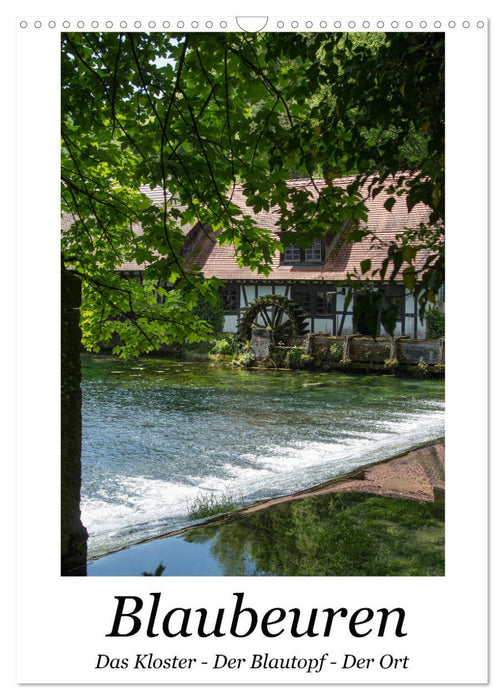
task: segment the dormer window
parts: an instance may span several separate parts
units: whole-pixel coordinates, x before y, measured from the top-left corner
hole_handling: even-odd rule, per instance
[[[309,265],[323,262],[323,245],[321,239],[316,239],[313,244],[309,245],[304,249],[299,245],[295,245],[289,244],[284,246],[284,252],[281,258],[281,264],[290,264],[294,265],[299,264],[305,264]]]
[[[284,251],[284,257],[283,255],[284,262],[301,262],[301,247],[298,245],[286,245]]]
[[[320,262],[322,259],[322,243],[320,239],[316,239],[313,244],[308,246],[305,251],[305,260],[308,262]]]

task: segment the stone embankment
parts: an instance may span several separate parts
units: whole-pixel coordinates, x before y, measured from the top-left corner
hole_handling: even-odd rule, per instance
[[[351,472],[309,489],[254,505],[241,511],[243,515],[293,500],[339,492],[376,494],[384,496],[434,502],[440,510],[444,510],[445,467],[445,447],[441,441],[419,447],[393,458],[359,468]]]
[[[414,339],[403,337],[388,337],[375,339],[358,334],[339,337],[315,333],[291,338],[290,346],[270,346],[268,337],[262,332],[254,330],[251,337],[250,348],[260,363],[296,369],[342,370],[351,371],[383,371],[413,374],[444,376],[445,366],[445,343],[444,338],[433,340]]]

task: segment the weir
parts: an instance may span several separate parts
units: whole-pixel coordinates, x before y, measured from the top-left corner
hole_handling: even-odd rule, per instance
[[[356,376],[310,372],[251,372],[227,366],[149,358],[126,363],[110,358],[83,358],[83,448],[82,519],[89,532],[89,550],[91,558],[199,522],[199,506],[216,506],[217,512],[308,488],[361,466],[387,458],[444,435],[444,386],[442,381],[388,376]]]

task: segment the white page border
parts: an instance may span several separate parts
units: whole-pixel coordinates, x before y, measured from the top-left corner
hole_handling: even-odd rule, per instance
[[[486,278],[486,78],[486,48],[475,46],[457,29],[447,33],[448,68],[447,191],[448,269],[447,273],[448,317],[447,372],[447,576],[441,579],[351,579],[205,580],[203,596],[200,581],[166,579],[173,605],[194,604],[215,608],[229,603],[235,590],[245,590],[249,603],[267,608],[279,603],[310,607],[318,604],[356,606],[404,605],[413,626],[407,654],[423,654],[425,662],[421,669],[398,682],[419,683],[483,683],[486,676],[486,479],[471,483],[475,463],[486,474],[486,362],[482,360],[478,374],[467,377],[467,360],[450,350],[467,337],[463,330],[468,319],[478,319],[478,333],[486,339],[486,306],[480,295],[467,293],[467,269],[480,273],[470,279]],[[59,124],[53,110],[44,110],[49,95],[53,95],[59,45],[54,53],[42,26],[38,36],[31,29],[29,66],[23,68],[24,47],[18,60],[18,133],[29,154],[22,147],[18,153],[18,265],[19,340],[18,353],[23,372],[19,382],[18,399],[20,407],[18,457],[20,503],[18,533],[21,555],[19,565],[20,637],[20,680],[24,682],[135,682],[128,678],[86,676],[85,654],[75,655],[70,646],[60,650],[62,641],[78,630],[79,650],[104,648],[104,635],[110,626],[113,596],[121,593],[138,595],[153,590],[151,581],[139,579],[110,579],[97,581],[59,578],[59,514],[53,494],[59,494],[59,474],[54,468],[36,469],[36,464],[53,465],[59,463],[58,446],[54,444],[59,410],[58,320],[59,272],[58,238],[59,212],[53,207],[58,195],[58,161],[54,162],[55,144],[59,147]],[[43,544],[33,546],[34,524],[43,523]],[[28,181],[45,184],[30,190],[29,206],[22,198]],[[33,367],[33,337],[48,339],[35,351],[38,365]],[[46,310],[56,302],[55,313],[33,314],[34,303]],[[432,640],[432,621],[443,619],[447,637],[437,627]],[[460,628],[469,628],[477,649],[460,634]],[[24,280],[41,280],[36,296]],[[443,661],[448,644],[457,664]],[[24,70],[30,73],[30,92],[24,93]],[[239,678],[239,682],[279,682],[270,676],[265,680]],[[375,653],[372,645],[363,644],[362,656]],[[230,679],[208,680],[203,676],[199,682],[238,682]],[[474,436],[469,446],[459,438],[470,433]],[[37,125],[33,128],[34,104],[42,107],[36,111]],[[310,645],[310,655],[326,647]],[[140,682],[165,682],[158,676]],[[457,246],[450,236],[450,231],[457,231]],[[32,147],[36,141],[37,159],[34,163]],[[472,543],[470,565],[467,554],[468,543]],[[464,194],[471,187],[472,204]],[[164,584],[157,581],[155,590],[164,590]],[[475,503],[467,517],[467,502]],[[369,676],[365,682],[376,683],[379,679]],[[43,650],[56,662],[52,667]],[[29,635],[37,618],[36,633]],[[462,648],[454,654],[456,640]],[[280,682],[304,682],[298,678]],[[40,365],[47,369],[41,378]],[[457,303],[464,297],[464,309]],[[402,644],[397,653],[405,653]]]

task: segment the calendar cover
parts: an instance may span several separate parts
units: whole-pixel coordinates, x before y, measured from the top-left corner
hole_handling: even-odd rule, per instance
[[[205,14],[160,8],[145,16],[140,8],[121,13],[17,16],[17,264],[19,407],[17,482],[17,663],[19,684],[335,685],[482,684],[487,683],[487,46],[488,18],[476,16],[348,15],[313,7],[308,14]]]

